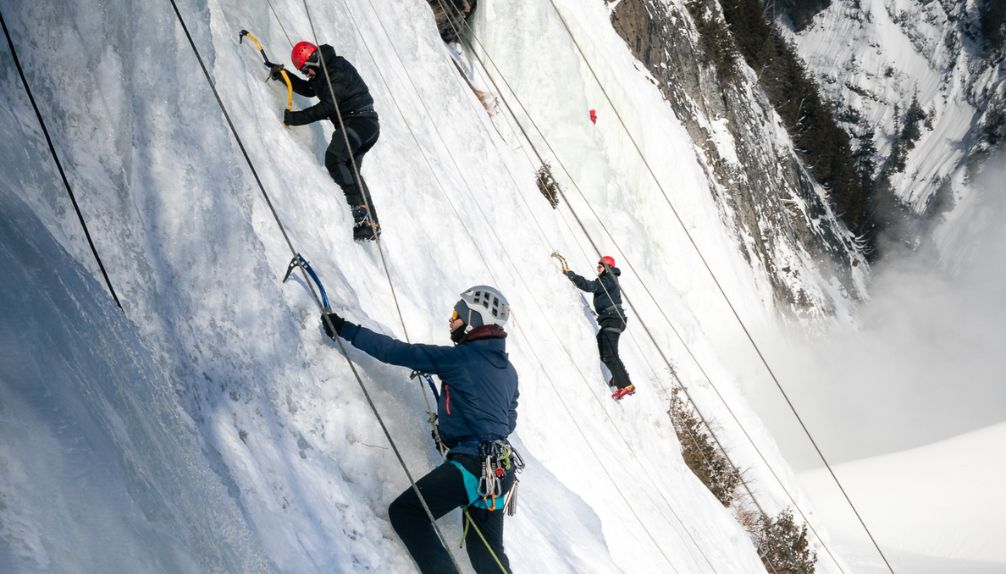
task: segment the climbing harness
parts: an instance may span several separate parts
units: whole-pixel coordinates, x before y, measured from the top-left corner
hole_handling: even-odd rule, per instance
[[[287,88],[287,110],[292,111],[293,107],[293,91],[292,84],[287,72],[281,64],[276,64],[270,61],[263,47],[257,38],[247,30],[242,29],[239,35],[239,43],[243,43],[243,39],[247,37],[254,43],[263,59],[265,65],[270,71],[264,80],[268,82],[276,71],[278,71]]]
[[[477,508],[490,511],[504,510],[509,517],[516,513],[516,490],[519,483],[519,473],[525,469],[525,462],[518,452],[506,440],[483,441],[479,446],[480,473],[478,477],[456,459],[448,460],[462,475],[469,503],[462,508]],[[513,471],[513,484],[507,493],[503,493],[503,480],[507,473]]]
[[[761,459],[766,465],[769,471],[779,484],[783,491],[794,505],[807,522],[812,532],[817,536],[819,541],[828,553],[835,561],[841,571],[841,567],[828,546],[820,536],[805,515],[794,497],[783,484],[781,479],[769,463],[765,456],[754,441],[732,409],[721,394],[715,384],[712,383],[712,380],[701,364],[692,352],[688,344],[686,342],[684,345],[686,351],[693,360],[700,371],[710,383],[717,395],[724,404],[725,407],[741,428],[742,431],[747,439]],[[501,80],[507,87],[516,100],[519,107],[527,116],[531,124],[544,141],[545,144],[548,149],[555,157],[560,167],[564,170],[571,181],[574,188],[583,198],[583,193],[579,188],[575,181],[569,173],[569,171],[564,164],[545,136],[542,131],[521,101],[520,97],[516,93],[511,85],[507,81],[499,67],[488,52],[488,51],[481,41],[471,28],[466,24],[463,25],[468,28],[469,34],[465,37],[470,39],[466,41],[473,41],[478,43],[486,57],[500,75]],[[516,114],[509,104],[506,97],[501,97],[502,102],[517,123],[518,127],[530,145],[532,149],[542,162],[541,155],[537,150],[536,146],[532,143],[529,135],[517,118]],[[588,232],[584,224],[571,206],[569,208],[574,218],[578,222],[579,226],[596,250],[598,247]],[[684,342],[684,339],[667,316],[662,307],[658,306],[658,308],[665,319],[668,323],[678,339]],[[477,51],[475,51],[476,57],[486,71],[486,75],[497,89],[499,90],[499,88],[491,73],[489,73],[488,68],[479,56]],[[710,429],[712,435],[714,440],[721,449],[723,448],[715,432],[713,432],[707,420],[699,413],[700,417],[706,427]],[[767,516],[758,503],[746,481],[743,481],[744,486],[754,502],[764,516]],[[656,343],[656,340],[644,321],[642,325],[648,336]],[[669,359],[665,356],[663,350],[656,344],[658,352],[664,360],[670,366]],[[686,389],[682,384],[682,388],[694,406],[696,404]],[[593,215],[600,221],[600,217],[587,202],[588,207]],[[648,294],[656,301],[657,300],[646,286],[645,283],[643,285]],[[563,194],[560,188],[559,192],[568,205],[570,205],[564,193]],[[613,241],[614,240],[610,232],[605,227],[605,230]],[[731,459],[731,466],[736,467],[736,466]],[[566,25],[564,18],[562,23]],[[628,305],[632,306],[631,300]],[[437,0],[442,3],[444,0]],[[500,94],[502,95],[502,90],[500,90]],[[584,199],[586,201],[585,196]]]
[[[516,511],[516,488],[519,482],[518,474],[523,471],[525,464],[523,458],[508,442],[501,440],[484,441],[479,444],[479,458],[481,462],[481,475],[477,477],[455,460],[449,461],[462,473],[469,499],[469,506],[495,511],[499,508],[505,508],[511,517]],[[428,409],[428,421],[431,426],[431,434],[441,456],[445,456],[449,450],[439,431],[437,414]],[[413,371],[408,378],[425,380],[435,400],[439,403],[440,395],[431,374],[418,371]],[[502,479],[510,469],[514,470],[514,484],[505,498],[503,495]],[[466,419],[464,412],[459,412],[460,416]]]
[[[296,256],[297,252],[276,210],[233,122],[188,28],[175,0],[170,0],[172,7],[207,82],[230,130],[273,217],[291,253]],[[388,442],[431,524],[432,529],[443,546],[447,548],[446,539],[437,525],[436,520],[417,484],[358,370],[341,340],[336,337],[336,343],[354,376],[366,401]],[[324,305],[309,282],[308,287],[319,308]],[[329,328],[334,331],[334,327],[327,315],[323,315],[323,320]],[[458,563],[453,554],[448,553],[450,559],[455,568],[460,571]],[[301,266],[302,271],[307,282],[307,270]],[[398,308],[397,297],[395,303]],[[501,570],[506,571],[501,565]],[[402,316],[399,308],[399,316]]]
[[[481,475],[477,477],[455,460],[449,461],[462,472],[469,499],[469,506],[495,511],[499,508],[506,508],[511,516],[515,513],[516,504],[515,493],[519,479],[516,475],[524,470],[525,464],[519,453],[505,440],[481,441],[478,448],[481,465]],[[439,432],[436,413],[428,412],[432,435],[442,456],[449,450]],[[425,380],[434,398],[439,402],[440,395],[431,374],[413,370],[409,379],[421,378]],[[512,468],[515,473],[513,486],[504,500],[502,479]],[[465,413],[459,413],[464,419]]]
[[[510,446],[499,440],[491,442],[484,442],[479,445],[480,457],[482,461],[482,473],[478,480],[477,493],[481,499],[482,504],[490,510],[497,510],[497,500],[502,494],[502,484],[500,479],[505,476],[506,471],[510,469]]]
[[[617,490],[619,494],[625,502],[629,510],[636,518],[653,543],[655,548],[663,555],[672,571],[677,572],[677,570],[674,566],[668,554],[664,550],[659,543],[656,536],[647,528],[645,523],[636,511],[632,504],[621,490]],[[583,429],[576,421],[576,419],[572,413],[569,405],[564,402],[560,394],[559,396],[559,401],[573,420],[573,423],[581,435],[587,443],[587,447],[594,455],[597,459],[601,467],[610,480],[615,484],[615,480],[610,471],[606,467],[598,452],[592,446]],[[424,158],[431,170],[433,176],[438,182],[445,195],[445,197],[454,209],[456,213],[458,213],[458,209],[451,200],[437,174],[431,164],[429,159],[424,151],[424,147],[421,145],[416,137],[414,132],[408,122],[407,120],[405,123],[413,137]],[[466,231],[471,238],[474,246],[481,256],[482,260],[485,262],[487,258],[483,252],[471,229],[470,230],[463,220],[462,218],[461,222]],[[347,11],[350,17],[350,19],[354,24],[359,32],[359,27],[355,22],[355,18],[347,3]],[[544,364],[540,356],[531,349],[539,363],[544,369]],[[498,242],[502,243],[490,224],[489,230]],[[530,141],[530,137],[518,122],[518,126],[526,138]],[[399,108],[400,113],[407,118],[407,116],[398,104],[394,97],[392,97],[393,100]],[[460,175],[464,178],[464,175],[456,161],[454,161],[455,168],[458,169]],[[440,136],[443,142],[443,136],[434,121],[434,128]],[[423,103],[423,106],[426,111],[428,116],[432,117],[429,110]],[[510,109],[506,99],[502,99],[504,104],[508,110]],[[364,45],[367,46],[368,52],[370,49],[365,38],[363,38]],[[669,505],[668,509],[671,514],[675,514],[673,509]],[[493,275],[491,268],[486,264],[488,272]],[[371,8],[377,15],[377,11],[371,3]],[[409,77],[411,83],[411,75],[410,77],[407,67],[406,70],[407,77]],[[572,360],[572,356],[567,348],[567,354]],[[511,178],[514,182],[515,185],[518,185],[514,179],[511,173]],[[581,372],[581,375],[586,383],[586,377]],[[675,515],[679,523],[682,521]],[[490,81],[493,81],[495,86],[495,81],[490,77]],[[380,67],[377,70],[380,75]],[[523,281],[523,275],[519,275]],[[385,30],[385,34],[388,35],[387,30]],[[397,49],[395,51],[396,55],[398,55]],[[374,57],[372,51],[371,53],[372,58]],[[378,21],[380,21],[380,17],[378,15]],[[392,45],[394,48],[394,43],[392,40]],[[384,77],[382,73],[381,75],[382,79]],[[390,35],[388,40],[391,40]],[[478,58],[477,53],[475,58]],[[398,59],[401,59],[400,54]],[[538,159],[541,159],[540,154]],[[526,281],[524,286],[527,286]],[[555,391],[558,395],[558,390]],[[510,110],[512,115],[514,113]],[[623,441],[625,440],[623,436]]]

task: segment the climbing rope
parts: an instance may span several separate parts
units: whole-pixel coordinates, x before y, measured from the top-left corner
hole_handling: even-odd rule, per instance
[[[271,0],[266,0],[271,13],[276,20],[279,25],[282,32],[286,38],[291,48],[293,48],[294,44],[284,25]]]
[[[477,524],[473,522],[466,507],[464,510],[465,517],[471,522],[471,525],[475,530],[482,542],[486,544],[486,547],[496,563],[505,574],[507,571],[493,549],[489,545]],[[430,418],[434,416],[433,408],[425,392],[421,388],[420,392],[425,403],[427,414]],[[444,192],[446,197],[446,191],[442,183],[437,175],[425,153],[423,153],[423,156],[426,160],[427,164],[441,188]],[[422,152],[422,148],[419,144],[417,137],[412,129],[410,127],[410,132],[421,152]],[[460,219],[460,213],[455,205],[451,202],[451,206]],[[387,80],[383,78],[383,74],[378,66],[377,70],[383,81],[387,84]],[[377,64],[373,54],[367,45],[368,54],[369,52],[371,57]],[[398,108],[400,113],[404,116],[404,115],[396,99],[395,103]],[[403,324],[404,329],[404,317],[403,319],[400,309],[399,311],[399,317]],[[352,13],[346,5],[347,11],[352,18]],[[280,20],[279,15],[274,13],[275,17]],[[441,456],[443,457],[444,453],[440,452]],[[444,547],[450,552],[447,546]],[[364,37],[364,42],[366,46],[366,41]],[[478,249],[478,245],[476,243],[476,249]],[[480,255],[485,259],[481,252]],[[357,26],[357,31],[359,34],[359,30]],[[407,342],[408,341],[408,337],[406,333]],[[450,201],[449,196],[448,197],[448,201]],[[363,38],[362,34],[359,35]],[[355,25],[355,19],[354,21],[354,27]],[[433,419],[431,418],[431,424]],[[406,125],[408,126],[407,120]],[[331,90],[331,83],[330,88]],[[390,283],[390,276],[389,281]]]
[[[22,67],[11,36],[1,10],[0,12],[0,21],[14,62],[29,100],[32,106],[47,143],[50,152],[83,230],[85,236],[91,251],[97,263],[109,291],[118,309],[123,310],[122,306],[113,287],[102,260],[99,255],[77,201],[56,150],[43,117],[34,97]]]
[[[296,257],[299,253],[294,247],[281,220],[278,215],[243,143],[217,90],[214,82],[179,10],[175,0],[169,0],[207,81],[241,152],[292,254]],[[441,543],[447,548],[446,540],[440,531],[435,519],[422,493],[419,489],[405,461],[355,365],[351,359],[345,346],[339,337],[334,337],[336,342],[359,386],[369,406],[378,422],[403,470],[410,482],[411,487],[428,517],[433,528]],[[325,310],[304,267],[299,267],[305,283],[319,308]],[[323,320],[330,331],[336,333],[335,327],[327,316],[323,315]],[[448,551],[453,564],[460,571],[459,565],[453,555]]]
[[[531,293],[533,298],[533,292],[527,284],[523,273],[518,266],[514,263],[501,239],[496,235],[495,230],[491,223],[485,215],[485,210],[479,205],[479,210],[483,218],[486,222],[486,226],[494,237],[503,250],[517,274],[521,279],[524,284],[526,290]],[[399,63],[405,71],[414,92],[418,95],[418,90],[411,78],[411,75],[408,71],[408,66],[404,65],[401,55],[398,51],[388,32],[375,8],[374,8],[372,3],[370,3],[372,11],[374,12],[377,19],[399,61]],[[425,102],[420,96],[420,101],[427,115],[430,119],[443,145],[448,151],[448,155],[452,158],[455,168],[462,179],[467,180],[467,179],[464,173],[457,164],[457,162],[453,155],[449,153],[449,146],[447,146],[444,136],[440,131],[436,123],[433,119],[432,114]],[[646,469],[634,452],[631,445],[625,437],[614,420],[605,408],[603,404],[597,398],[596,394],[592,393],[592,395],[598,403],[601,408],[602,412],[604,412],[618,432],[622,440],[625,444],[629,451],[637,461],[646,473]],[[575,359],[573,359],[571,351],[566,346],[561,343],[562,340],[554,330],[554,326],[550,325],[556,340],[559,341],[574,367],[576,367],[578,372],[586,385],[588,385],[588,388],[593,389],[593,385],[591,385],[584,374],[580,371],[576,363]],[[677,518],[682,527],[685,527],[687,533],[687,528],[677,515],[669,501],[664,496],[664,500],[672,514]],[[478,206],[478,201],[473,192],[472,194],[472,187],[469,182],[466,185],[470,198],[471,196]],[[702,553],[701,548],[692,537],[692,541],[698,551]],[[372,59],[374,59],[376,64],[376,57],[375,59],[373,53],[368,46],[368,51],[370,52]],[[703,556],[712,569],[712,565],[703,552]],[[661,495],[663,497],[662,491],[654,483],[654,486]],[[535,298],[535,302],[541,309],[541,304]],[[533,349],[533,347],[528,339],[529,348]],[[521,195],[518,187],[518,194],[523,200],[523,195]],[[647,477],[653,482],[653,479],[647,473]],[[399,111],[401,111],[401,106],[397,104],[397,99],[395,104],[398,105]],[[454,207],[448,195],[447,198],[450,203]],[[521,330],[522,335],[526,338],[526,334]],[[491,275],[492,273],[491,269],[488,268],[488,264],[486,264]],[[539,226],[539,232],[542,232],[544,238],[544,234]],[[357,24],[357,31],[359,35],[359,27]],[[534,218],[534,213],[532,209],[531,213]],[[494,279],[499,283],[498,278],[497,280],[494,275]],[[384,83],[388,84],[386,78]],[[482,253],[479,248],[480,256]],[[382,78],[384,77],[382,72],[381,74]],[[476,247],[478,250],[478,246],[476,242]],[[469,235],[473,235],[470,232],[469,230]],[[352,17],[352,13],[350,13],[351,19]],[[390,83],[388,86],[390,91]],[[514,180],[515,187],[517,185]],[[365,37],[363,42],[366,42]],[[391,98],[394,98],[393,93]],[[405,125],[408,125],[407,120]],[[485,259],[484,254],[482,259]],[[411,127],[410,128],[410,132],[412,132]],[[419,146],[421,151],[423,149]],[[363,37],[361,33],[360,37]],[[443,188],[442,184],[440,188]],[[539,357],[539,363],[541,362]],[[445,193],[447,192],[442,189]],[[689,531],[689,536],[691,536]],[[414,132],[413,134],[415,139]],[[543,364],[542,367],[544,369]]]
[[[390,84],[378,65],[377,67],[378,73],[382,80],[388,88],[390,95],[405,123],[416,144],[438,184],[440,189],[454,212],[456,217],[456,221],[460,222],[462,226],[470,238],[483,263],[483,264],[495,283],[500,284],[499,280],[488,264],[488,259],[480,248],[473,232],[465,222],[465,218],[451,198],[442,182],[436,173],[429,158],[425,152],[423,147],[420,143],[417,136],[408,121],[407,117],[393,92],[391,92]],[[617,483],[604,464],[597,452],[593,450],[591,443],[586,434],[577,422],[571,410],[562,398],[557,389],[553,388],[558,397],[586,443],[593,453],[625,502],[630,510],[650,537],[656,547],[664,556],[668,560],[668,564],[674,569],[673,563],[670,562],[669,557],[665,554],[653,535],[647,527],[645,522],[640,518],[627,499],[617,488]],[[373,52],[370,48],[365,36],[361,32],[351,9],[347,5],[347,11],[358,34],[361,38],[372,60],[377,64],[376,58]],[[523,329],[518,325],[518,329],[528,346],[532,351],[542,370],[545,371],[544,363],[538,355],[534,352],[534,348]],[[402,63],[401,58],[393,42],[390,43],[399,59],[399,63],[407,70],[407,68]],[[424,101],[420,98],[427,116],[433,119]],[[440,136],[442,142],[447,150],[447,146],[442,134],[437,127],[437,132]],[[499,243],[499,237],[495,235],[495,231],[491,225],[487,225]],[[381,21],[382,27],[390,42],[390,36]],[[457,164],[455,159],[455,165],[463,179],[464,176]],[[371,9],[377,14],[372,4]],[[485,219],[484,211],[479,208],[482,213]],[[670,511],[674,513],[674,509],[669,507]],[[415,91],[415,84],[412,83],[413,88]],[[426,400],[426,396],[424,391],[424,400]],[[477,525],[472,524],[477,530]],[[429,409],[429,403],[427,399],[427,405]],[[700,547],[698,552],[702,552]],[[411,75],[409,78],[411,84]],[[470,186],[466,189],[470,190]],[[378,14],[378,21],[380,21]]]
[[[893,568],[854,504],[822,451],[785,390],[727,294],[705,258],[684,222],[631,132],[626,125],[618,110],[569,26],[565,18],[553,0],[548,0],[574,45],[581,58],[588,68],[612,109],[623,129],[630,139],[633,145],[695,251],[759,358],[798,422],[862,527],[889,570],[893,574]]]
[[[337,100],[333,106],[335,110],[340,132],[349,155],[350,162],[355,180],[361,193],[368,191],[361,177],[356,159],[352,152],[352,148]],[[382,264],[391,292],[395,307],[401,322],[406,341],[410,342],[407,328],[391,275],[390,270],[380,237],[377,235],[375,239]],[[324,57],[319,53],[319,61],[332,97],[334,101],[336,96],[331,77]],[[311,13],[306,0],[302,0],[315,45],[320,46],[317,33]],[[376,218],[374,218],[370,203],[372,199],[368,192],[365,196],[367,200],[366,207],[369,219],[376,225]]]
[[[787,489],[768,461],[695,356],[687,343],[674,326],[655,297],[637,272],[641,284],[655,304],[674,333],[734,419],[766,466],[827,552],[841,569],[839,562],[823,539],[816,531],[792,495]],[[485,47],[466,21],[465,24],[471,36],[479,45],[515,100],[580,196],[612,241],[617,245],[612,235],[583,193],[576,181],[548,140]],[[470,50],[482,66],[487,76],[499,92],[502,100],[537,156],[542,161],[542,157],[536,148],[500,89],[485,63],[473,46],[469,45]],[[722,446],[718,438],[685,386],[678,380],[679,384],[716,443],[735,471],[740,472]],[[583,233],[597,252],[601,251],[560,187],[559,192],[571,214],[577,222]],[[640,316],[640,321],[651,340],[668,367],[674,369],[653,334]],[[742,481],[745,487],[757,507],[761,508],[746,481]],[[626,301],[634,312],[636,311],[629,297],[625,295]],[[626,257],[625,259],[630,269],[634,272]],[[442,0],[437,1],[446,9]],[[619,250],[623,256],[625,251]],[[762,509],[763,516],[767,517]]]
[[[657,307],[673,332],[729,412],[770,472],[822,546],[841,571],[841,565],[824,540],[816,530],[793,496],[787,488],[738,418],[691,350],[688,344],[674,326],[655,297],[646,286],[645,282],[640,277],[640,282]],[[471,36],[479,45],[509,91],[542,140],[572,184],[574,188],[612,241],[617,245],[612,235],[591,205],[568,169],[521,100],[487,50],[475,34],[471,31]],[[717,434],[709,424],[707,418],[703,415],[696,402],[682,382],[677,380],[692,406],[715,441],[735,472],[740,472],[738,468],[720,442]],[[597,252],[601,251],[583,222],[576,212],[560,187],[559,192],[571,214],[575,219],[584,235]],[[653,334],[645,325],[644,321],[640,317],[640,322],[644,325],[644,329],[670,370],[674,369]],[[499,91],[499,87],[483,61],[477,54],[473,46],[469,46],[493,84]],[[520,129],[540,160],[542,156],[535,148],[522,125]],[[747,482],[742,482],[755,505],[760,508]],[[507,104],[507,108],[520,127],[519,120],[511,107]],[[625,295],[626,301],[635,312],[630,297]],[[500,99],[506,103],[507,99],[500,90]],[[626,265],[632,270],[631,265],[625,257]],[[568,229],[569,223],[561,216]],[[762,509],[762,516],[767,519],[767,516]],[[624,252],[619,248],[619,252],[624,256]]]

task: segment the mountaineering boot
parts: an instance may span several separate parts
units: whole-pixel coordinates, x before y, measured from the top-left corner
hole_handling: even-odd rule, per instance
[[[625,387],[618,389],[611,395],[614,400],[620,400],[626,396],[631,395],[635,393],[635,388],[633,384],[630,384]]]
[[[353,208],[352,213],[354,221],[353,235],[355,240],[375,240],[379,238],[380,234],[380,225],[372,221],[366,205],[362,205]]]

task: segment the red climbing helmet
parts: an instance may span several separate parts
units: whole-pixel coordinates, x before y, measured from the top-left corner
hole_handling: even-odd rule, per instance
[[[317,52],[318,48],[316,45],[306,41],[301,41],[294,46],[291,53],[291,60],[295,68],[299,70],[302,70],[308,62],[309,58]]]
[[[616,267],[614,258],[610,256],[604,256],[600,258],[598,264],[607,267],[612,268]]]

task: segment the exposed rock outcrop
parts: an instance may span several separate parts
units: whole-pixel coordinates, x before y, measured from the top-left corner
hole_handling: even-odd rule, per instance
[[[697,144],[696,151],[725,219],[732,222],[745,257],[769,276],[778,305],[797,314],[830,313],[834,296],[862,296],[865,260],[855,238],[838,220],[827,202],[827,193],[808,173],[773,109],[759,88],[757,74],[736,58],[718,3],[712,0],[694,0],[686,11],[660,0],[623,0],[612,4],[611,22],[637,59],[644,65],[669,104]]]

